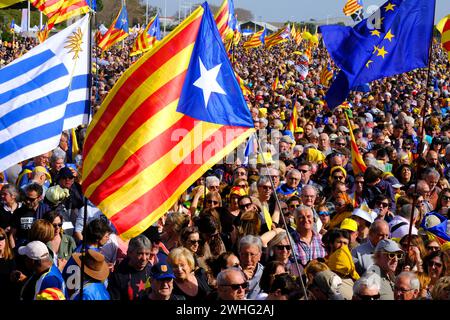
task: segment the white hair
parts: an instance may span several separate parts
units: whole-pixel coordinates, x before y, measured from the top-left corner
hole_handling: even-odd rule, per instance
[[[354,283],[353,288],[353,292],[356,296],[360,293],[363,286],[367,287],[370,291],[374,289],[378,291],[381,289],[381,278],[377,273],[373,272],[370,272],[365,274]]]
[[[396,280],[396,281],[402,277],[405,277],[409,279],[409,283],[412,290],[419,290],[420,288],[420,284],[419,279],[418,279],[416,274],[412,272],[406,271],[404,271],[397,275]]]
[[[215,176],[209,176],[207,177],[206,177],[205,181],[206,187],[209,187],[214,184],[220,184],[220,180]]]

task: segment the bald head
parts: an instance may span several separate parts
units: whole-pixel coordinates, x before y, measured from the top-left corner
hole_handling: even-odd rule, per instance
[[[388,223],[384,220],[375,220],[372,224],[369,229],[369,239],[372,244],[372,245],[377,246],[378,242],[389,237],[389,227]]]

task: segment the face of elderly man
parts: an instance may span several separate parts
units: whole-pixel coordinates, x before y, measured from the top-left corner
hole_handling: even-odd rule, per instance
[[[309,209],[302,208],[298,208],[297,211],[296,216],[296,220],[297,230],[303,230],[301,229],[308,231],[308,230],[312,230],[314,221],[312,211]]]
[[[394,299],[397,300],[414,300],[418,297],[419,291],[418,289],[413,289],[410,282],[411,282],[409,277],[404,275],[399,275],[396,279],[394,289]]]
[[[312,188],[306,187],[302,189],[301,195],[301,199],[303,204],[309,207],[315,206],[314,205],[317,194],[315,190]]]

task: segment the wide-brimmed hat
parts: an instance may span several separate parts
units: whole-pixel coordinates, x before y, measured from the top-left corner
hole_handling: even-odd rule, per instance
[[[81,269],[81,260],[84,259],[84,271],[87,275],[96,280],[102,281],[106,280],[109,274],[109,268],[105,260],[105,257],[100,253],[91,249],[88,249],[83,259],[81,253],[74,253],[72,256],[74,260]]]

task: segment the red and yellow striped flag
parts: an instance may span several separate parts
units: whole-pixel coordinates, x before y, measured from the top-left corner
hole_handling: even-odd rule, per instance
[[[288,41],[287,38],[288,38],[290,34],[287,28],[287,26],[285,27],[273,34],[265,38],[265,45],[267,48],[271,48],[271,47],[281,43],[287,42]]]
[[[347,114],[344,109],[344,112],[347,122],[350,134],[351,140],[351,149],[352,165],[355,176],[356,175],[360,173],[364,173],[366,169],[367,168],[363,159],[360,153],[353,133],[353,129]],[[347,102],[345,105],[344,103],[344,108],[349,108],[350,106]]]
[[[438,24],[436,27],[440,31],[441,35],[441,39],[442,47],[447,51],[449,59],[450,59],[450,15],[448,15],[442,19]]]
[[[140,31],[134,42],[133,47],[129,55],[132,56],[143,53],[151,49],[157,41],[159,41],[161,37],[159,36],[159,18],[157,14],[148,24],[144,30]],[[155,29],[153,33],[148,31],[152,28],[155,28],[154,23],[158,29],[158,36]]]
[[[221,6],[217,12],[215,16],[215,20],[220,34],[223,40],[225,40],[230,33],[234,31],[232,28],[233,28],[232,24],[234,24],[234,21],[235,17],[233,17],[234,13],[234,6],[232,2],[232,0],[224,0]]]
[[[288,130],[289,130],[293,133],[295,133],[295,131],[298,127],[298,110],[297,108],[298,102],[296,101],[293,108],[292,113],[288,126]]]
[[[84,14],[89,12],[90,8],[86,1],[87,0],[32,0],[31,2],[36,8],[44,13],[48,18],[48,30],[52,29],[54,25],[65,21],[70,18],[79,15]]]
[[[292,41],[295,41],[297,34],[297,32],[295,28],[295,23],[292,24],[291,33],[291,37]]]
[[[362,5],[362,0],[348,0],[345,5],[343,9],[343,13],[347,16],[349,16],[353,14],[364,7]]]
[[[37,32],[37,36],[40,43],[42,43],[48,38],[49,32],[48,26],[49,25],[45,24],[42,29]]]
[[[252,96],[252,92],[249,90],[245,84],[244,80],[235,72],[236,80],[237,78],[240,87],[244,96]]]
[[[273,91],[276,91],[278,87],[279,83],[279,77],[277,76],[273,82],[272,85],[272,87],[271,87]]]
[[[265,42],[265,36],[266,32],[265,28],[253,34],[247,41],[243,43],[243,48],[245,49],[256,48],[258,47]]]
[[[255,131],[252,119],[225,51],[213,17],[206,1],[151,50],[147,52],[122,75],[107,96],[88,128],[83,150],[83,192],[109,219],[115,226],[119,235],[126,240],[140,234],[167,212],[180,196],[186,190],[210,168],[241,144]]]

